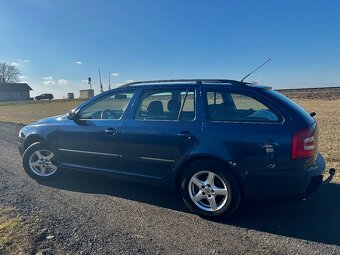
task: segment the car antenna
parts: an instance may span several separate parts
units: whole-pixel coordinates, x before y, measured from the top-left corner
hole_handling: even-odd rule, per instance
[[[263,66],[270,61],[271,61],[271,58],[269,58],[269,59],[259,66],[254,70],[245,76],[240,82],[242,82],[248,77]]]
[[[103,93],[103,87],[101,79],[101,75],[100,68],[99,69],[99,73],[100,87],[100,92]]]

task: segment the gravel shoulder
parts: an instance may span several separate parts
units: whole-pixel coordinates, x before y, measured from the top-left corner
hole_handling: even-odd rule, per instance
[[[40,220],[32,222],[32,238],[36,237],[38,232],[43,230],[53,236],[54,242],[49,247],[49,254],[58,254],[62,251],[71,254],[309,254],[340,254],[340,218],[338,213],[340,209],[340,185],[332,184],[326,186],[306,200],[298,203],[247,202],[233,219],[217,222],[206,220],[188,212],[175,194],[169,190],[128,182],[124,182],[103,176],[69,172],[62,179],[46,183],[39,183],[26,176],[21,165],[21,158],[17,152],[16,141],[20,125],[0,122],[0,205],[13,207],[24,217]]]

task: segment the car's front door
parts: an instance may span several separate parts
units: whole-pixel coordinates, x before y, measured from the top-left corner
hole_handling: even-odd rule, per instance
[[[118,162],[119,156],[117,152],[117,148],[124,117],[129,111],[129,105],[134,93],[133,89],[132,90],[118,91],[106,94],[100,97],[81,108],[79,112],[76,116],[76,120],[67,120],[59,127],[58,136],[58,154],[60,162],[66,167],[85,168],[96,170],[111,171],[119,171]]]
[[[122,161],[122,172],[128,175],[133,175],[141,177],[161,179],[165,177],[174,166],[197,142],[200,134],[201,120],[196,114],[197,105],[196,102],[196,91],[194,87],[183,88],[179,88],[173,87],[146,89],[140,92],[140,97],[134,108],[130,113],[122,129],[119,151]]]

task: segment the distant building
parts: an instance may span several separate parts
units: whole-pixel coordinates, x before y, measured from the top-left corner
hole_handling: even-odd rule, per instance
[[[74,93],[68,93],[68,99],[74,99]]]
[[[0,101],[17,101],[30,100],[30,91],[33,89],[26,83],[0,83]]]
[[[94,96],[94,90],[92,89],[89,89],[85,90],[80,90],[80,99],[86,99],[90,98]]]

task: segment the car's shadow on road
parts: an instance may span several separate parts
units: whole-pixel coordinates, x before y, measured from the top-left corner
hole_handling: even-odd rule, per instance
[[[246,202],[232,219],[219,221],[219,223],[229,225],[266,232],[283,236],[296,238],[328,244],[340,245],[340,185],[332,184],[324,186],[317,192],[309,197],[306,201],[295,202],[280,202],[250,201]],[[72,172],[67,172],[62,179],[41,183],[44,185],[65,190],[86,193],[103,194],[141,202],[180,211],[188,211],[177,195],[173,191],[152,186],[123,181],[104,176],[91,174]]]

